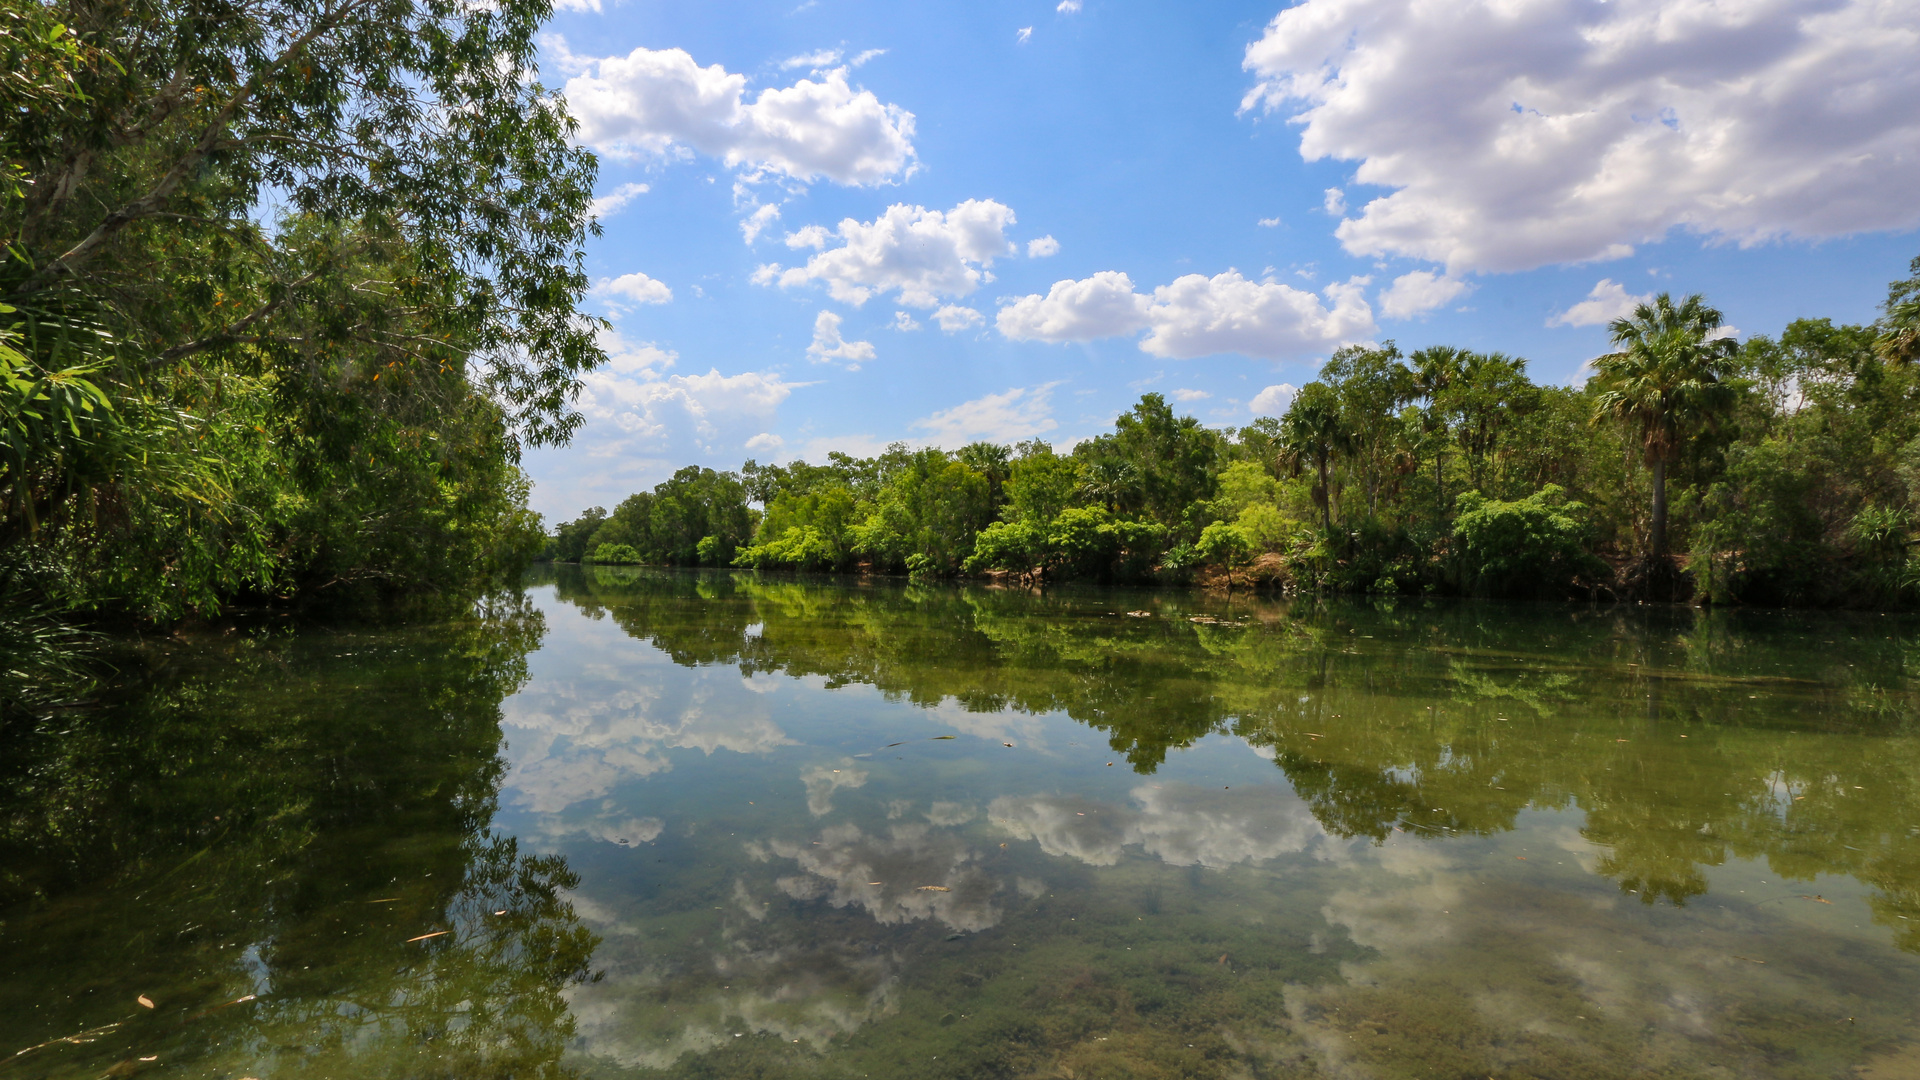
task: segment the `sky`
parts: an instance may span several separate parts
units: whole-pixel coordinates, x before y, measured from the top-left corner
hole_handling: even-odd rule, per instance
[[[589,375],[577,406],[586,420],[569,446],[528,452],[534,507],[553,522],[649,488],[687,463],[719,468],[913,445],[1044,439],[1062,448],[1099,433],[1149,390],[1215,427],[1276,415],[1341,344],[1395,341],[1404,351],[1441,343],[1525,357],[1537,382],[1572,383],[1607,346],[1605,323],[1656,292],[1703,293],[1741,337],[1775,333],[1798,317],[1868,322],[1920,244],[1920,4],[1909,0],[1219,0],[1201,4],[1112,0],[702,0],[559,0],[540,51],[541,83],[561,92],[600,164],[587,310],[608,320],[609,366]]]

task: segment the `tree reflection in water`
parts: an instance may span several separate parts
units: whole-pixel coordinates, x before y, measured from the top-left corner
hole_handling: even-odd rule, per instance
[[[1101,732],[1137,773],[1152,774],[1170,752],[1212,734],[1236,736],[1270,756],[1324,827],[1338,836],[1383,839],[1396,832],[1436,838],[1507,832],[1526,809],[1579,809],[1585,838],[1608,849],[1595,868],[1644,903],[1683,903],[1708,891],[1705,870],[1731,858],[1760,859],[1790,881],[1847,874],[1873,887],[1872,912],[1906,950],[1920,953],[1920,794],[1907,779],[1920,772],[1920,715],[1914,680],[1920,647],[1908,620],[1872,615],[1814,615],[1614,607],[1281,601],[1068,590],[1041,595],[1011,590],[832,583],[752,575],[560,568],[554,582],[560,597],[650,643],[681,664],[734,664],[742,671],[822,676],[828,686],[868,683],[892,699],[983,711],[1059,712]]]
[[[554,1077],[570,1074],[560,1061],[573,1029],[563,993],[586,978],[595,942],[565,898],[579,880],[559,856],[527,856],[513,839],[490,832],[501,775],[499,703],[526,680],[525,657],[543,635],[542,619],[522,595],[494,596],[467,615],[436,625],[335,632],[271,630],[129,649],[120,659],[125,689],[95,709],[67,713],[36,729],[0,732],[0,1030],[7,1052],[58,1040],[6,1063],[14,1077],[123,1075],[190,1063],[197,1074],[224,1076]]]

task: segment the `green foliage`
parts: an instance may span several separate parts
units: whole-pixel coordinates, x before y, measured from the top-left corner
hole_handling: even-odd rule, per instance
[[[752,540],[753,525],[745,486],[737,475],[688,465],[649,492],[637,493],[624,500],[591,534],[592,546],[613,543],[628,545],[640,553],[640,562],[673,565],[728,565],[736,550]],[[711,537],[712,542],[703,555],[700,544]]]
[[[10,120],[0,132],[0,229],[9,239],[0,282],[0,559],[55,570],[32,575],[37,600],[63,612],[164,623],[241,602],[306,602],[372,594],[468,594],[520,569],[542,542],[517,462],[522,446],[563,442],[580,420],[570,406],[584,372],[603,360],[592,321],[577,314],[595,161],[573,142],[561,101],[532,79],[537,30],[551,9],[539,0],[508,0],[481,13],[453,0],[389,0],[332,8],[275,1],[218,10],[139,0],[130,5],[20,4],[0,13],[0,103]]]
[[[616,565],[638,565],[645,561],[641,553],[630,545],[622,543],[602,543],[597,546],[585,561],[593,563]]]
[[[1590,585],[1606,576],[1606,566],[1589,553],[1585,504],[1568,500],[1561,487],[1549,485],[1522,499],[1506,502],[1488,499],[1476,491],[1462,494],[1453,530],[1464,572],[1472,590],[1496,596],[1539,597],[1565,596],[1582,583]]]

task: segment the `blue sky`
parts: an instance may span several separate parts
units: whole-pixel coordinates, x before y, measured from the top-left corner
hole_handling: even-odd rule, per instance
[[[1501,0],[1319,0],[1194,4],[1019,0],[968,3],[566,1],[542,47],[542,81],[565,90],[583,142],[600,152],[603,236],[589,243],[590,309],[611,319],[613,365],[591,377],[580,404],[588,421],[570,447],[529,453],[535,507],[553,520],[653,485],[677,467],[869,452],[895,439],[955,446],[972,438],[1074,440],[1098,433],[1147,389],[1210,423],[1237,425],[1278,409],[1339,343],[1392,339],[1409,349],[1442,342],[1526,356],[1537,380],[1567,382],[1605,345],[1602,321],[1653,290],[1703,291],[1742,334],[1771,333],[1802,315],[1863,322],[1920,247],[1920,6],[1845,0]]]

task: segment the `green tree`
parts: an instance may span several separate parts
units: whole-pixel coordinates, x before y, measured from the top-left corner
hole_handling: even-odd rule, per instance
[[[1594,360],[1595,373],[1590,384],[1595,391],[1596,419],[1614,419],[1630,428],[1652,475],[1652,504],[1649,537],[1650,558],[1657,563],[1667,556],[1668,501],[1667,490],[1668,469],[1693,435],[1716,424],[1734,400],[1725,382],[1737,344],[1728,338],[1712,336],[1724,321],[1720,312],[1708,306],[1699,294],[1689,295],[1677,305],[1663,292],[1650,303],[1639,304],[1631,316],[1614,320],[1609,326],[1610,337],[1619,350]]]
[[[1325,384],[1317,381],[1300,388],[1282,422],[1279,443],[1283,464],[1296,476],[1306,469],[1317,477],[1311,494],[1321,511],[1323,528],[1331,532],[1332,470],[1353,445],[1354,440],[1335,392]]]
[[[1920,357],[1920,256],[1910,262],[1908,278],[1891,284],[1883,308],[1878,347],[1880,355],[1889,362],[1909,363]]]

